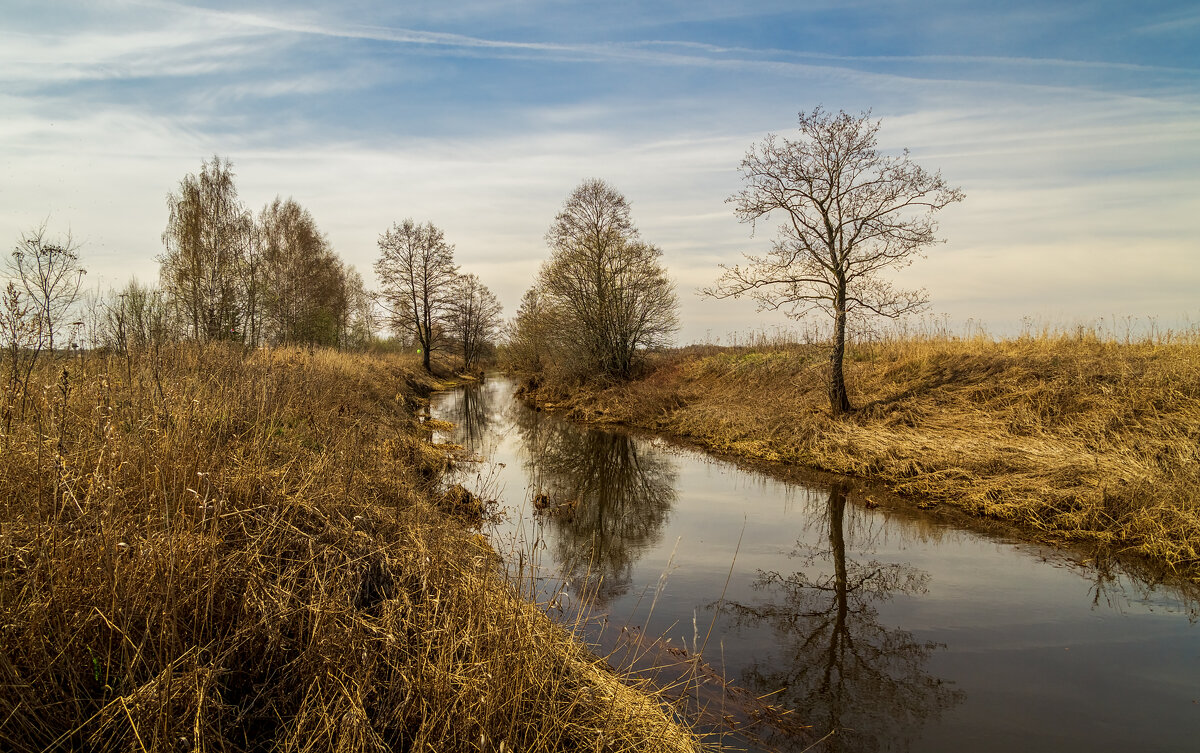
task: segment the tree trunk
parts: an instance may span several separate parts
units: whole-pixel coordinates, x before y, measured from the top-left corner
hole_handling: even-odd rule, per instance
[[[844,298],[844,293],[840,296],[844,299],[836,304],[835,324],[833,350],[831,357],[831,371],[829,389],[832,413],[836,416],[853,411],[847,394],[843,370],[843,365],[845,350],[846,318]]]
[[[428,373],[432,373],[431,364],[430,344],[432,340],[432,336],[431,329],[428,325],[428,320],[426,317],[425,325],[418,325],[418,345],[421,349],[423,366],[424,370]]]

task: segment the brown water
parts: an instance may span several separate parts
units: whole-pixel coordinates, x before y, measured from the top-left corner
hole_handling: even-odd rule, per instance
[[[761,702],[794,710],[782,723],[759,723],[724,742],[752,749],[806,750],[847,751],[1200,751],[1200,632],[1195,593],[1180,585],[1153,584],[1107,559],[1047,550],[958,525],[946,516],[920,511],[836,479],[802,481],[761,474],[657,438],[587,428],[529,409],[514,399],[510,380],[492,377],[485,384],[435,395],[430,413],[459,427],[441,440],[458,442],[484,459],[461,470],[461,482],[501,501],[507,519],[490,531],[500,551],[509,551],[514,570],[537,573],[544,595],[559,594],[553,613],[570,614],[586,592],[598,619],[588,635],[605,650],[615,647],[624,625],[663,640],[642,642],[643,662],[699,649],[708,668],[753,696],[773,695],[763,702],[703,699],[744,725]],[[552,516],[534,513],[532,501],[536,494],[575,506]]]

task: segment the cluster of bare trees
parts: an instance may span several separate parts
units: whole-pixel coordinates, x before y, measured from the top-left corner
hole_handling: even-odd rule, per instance
[[[0,270],[9,280],[0,300],[0,330],[13,376],[30,370],[39,353],[61,347],[64,328],[69,327],[73,344],[108,347],[121,352],[141,351],[173,340],[232,341],[248,346],[302,344],[360,348],[373,340],[377,330],[377,303],[386,311],[386,324],[421,350],[427,369],[434,349],[453,349],[471,369],[494,348],[502,323],[500,302],[474,274],[460,274],[450,245],[436,226],[405,220],[379,238],[381,256],[375,266],[383,287],[377,296],[366,289],[361,274],[340,260],[309,211],[290,198],[276,198],[254,216],[239,199],[231,163],[216,156],[202,163],[199,173],[186,175],[166,199],[169,212],[160,261],[160,285],[156,288],[132,280],[122,289],[82,296],[83,267],[73,238],[51,239],[44,224],[23,236]]]
[[[381,234],[375,270],[382,285],[377,298],[365,290],[361,275],[340,260],[308,211],[291,199],[276,198],[255,216],[239,201],[231,163],[215,156],[169,194],[159,291],[132,282],[101,306],[97,339],[122,349],[169,337],[237,341],[248,345],[304,343],[347,346],[366,344],[375,333],[374,303],[382,305],[388,326],[419,349],[428,370],[434,350],[453,349],[470,369],[493,348],[502,322],[499,301],[475,275],[459,273],[453,247],[435,225],[407,219]],[[830,317],[833,332],[829,392],[834,414],[852,410],[842,369],[848,330],[870,316],[897,317],[923,308],[926,292],[894,289],[882,276],[887,269],[905,266],[937,240],[934,213],[964,197],[937,173],[926,172],[907,155],[889,156],[877,151],[879,120],[817,109],[799,116],[799,138],[770,136],[751,147],[740,165],[745,187],[728,199],[740,220],[753,224],[774,216],[783,220],[771,249],[728,268],[704,294],[719,298],[749,296],[764,309],[779,309],[798,318],[817,310]],[[526,371],[629,377],[647,351],[667,345],[678,326],[676,296],[657,247],[641,239],[624,196],[604,180],[588,179],[571,193],[545,235],[551,253],[507,329],[510,363]],[[23,236],[4,269],[11,280],[3,297],[0,325],[11,355],[54,349],[79,294],[83,270],[72,238],[51,242],[44,225]]]
[[[408,336],[419,350],[426,370],[431,370],[432,352],[441,349],[456,351],[467,370],[476,366],[495,344],[502,321],[502,311],[498,300],[474,274],[460,274],[454,259],[454,246],[445,240],[443,231],[430,222],[420,224],[409,218],[387,230],[377,241],[381,253],[374,267],[380,283],[379,300],[390,326],[398,333]]]
[[[79,247],[70,234],[52,239],[45,223],[22,235],[0,269],[7,282],[0,298],[0,329],[9,390],[21,391],[40,356],[66,345],[104,347],[126,353],[157,350],[162,344],[179,339],[235,341],[249,346],[298,343],[361,347],[374,336],[373,302],[358,273],[339,259],[309,213],[291,199],[276,199],[255,217],[239,202],[231,164],[216,157],[203,163],[199,174],[186,176],[168,197],[169,220],[162,237],[165,247],[160,269],[161,288],[151,287],[132,280],[120,290],[84,295]]]
[[[877,148],[880,122],[863,114],[831,113],[818,108],[799,116],[799,138],[791,139],[771,135],[748,151],[740,166],[745,188],[728,199],[740,220],[753,224],[773,216],[782,219],[777,238],[767,254],[747,256],[746,264],[726,267],[715,285],[700,292],[718,298],[750,296],[763,309],[777,309],[799,319],[815,311],[828,315],[833,325],[828,396],[835,415],[853,410],[842,371],[848,328],[873,316],[896,318],[922,309],[928,298],[923,290],[896,290],[882,275],[889,269],[907,266],[938,238],[934,213],[963,198],[963,192],[913,162],[906,150],[899,156],[882,155]],[[675,291],[659,262],[661,251],[640,239],[624,197],[602,180],[585,180],[568,198],[545,237],[552,252],[509,327],[509,357],[517,368],[536,373],[566,365],[576,374],[628,377],[645,351],[666,344],[677,327]]]
[[[251,345],[302,343],[345,346],[362,344],[372,336],[373,323],[370,298],[357,271],[341,262],[309,212],[291,199],[276,198],[255,216],[239,201],[231,163],[216,156],[203,163],[199,174],[186,176],[168,197],[169,221],[163,236],[165,251],[160,258],[160,276],[163,293],[185,337],[202,341],[231,340]]]
[[[661,249],[642,240],[631,218],[630,206],[622,194],[603,180],[587,179],[570,194],[545,236],[552,256],[541,268],[535,284],[526,294],[509,331],[510,354],[515,364],[524,369],[538,372],[550,366],[574,375],[594,374],[628,378],[648,350],[667,345],[678,326],[675,289],[660,261]]]

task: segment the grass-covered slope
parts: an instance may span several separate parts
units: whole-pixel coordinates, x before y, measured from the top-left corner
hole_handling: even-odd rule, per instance
[[[621,682],[505,582],[486,542],[437,507],[443,458],[416,426],[413,396],[431,386],[413,369],[390,360],[323,352],[238,350],[181,346],[156,358],[88,357],[43,361],[30,380],[27,401],[13,388],[3,395],[0,454],[0,750],[213,751],[691,750],[696,743],[657,703]]]
[[[660,357],[644,377],[627,385],[561,395],[544,388],[539,400],[561,403],[583,419],[623,422],[686,437],[714,450],[742,457],[801,464],[881,480],[900,492],[958,505],[970,512],[1017,523],[1038,534],[1068,540],[1100,543],[1147,557],[1193,578],[1200,576],[1200,344],[1195,342],[1120,344],[1091,337],[1046,336],[998,342],[987,339],[912,339],[850,348],[846,375],[857,412],[840,420],[831,419],[826,395],[827,351],[802,347],[757,351],[697,347]]]

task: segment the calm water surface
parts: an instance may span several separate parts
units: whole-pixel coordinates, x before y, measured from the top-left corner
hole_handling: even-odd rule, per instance
[[[782,722],[751,722],[756,704],[701,697],[749,729],[725,742],[752,749],[804,750],[847,751],[1200,751],[1200,639],[1195,594],[1180,586],[1152,585],[1117,565],[1082,564],[1082,556],[1053,552],[958,526],[839,480],[820,482],[775,478],[654,438],[586,428],[527,408],[514,399],[511,381],[492,377],[483,385],[435,395],[430,413],[458,427],[440,439],[464,445],[483,460],[463,467],[461,482],[499,501],[507,515],[491,534],[517,570],[538,574],[544,592],[568,615],[585,593],[602,619],[590,624],[590,638],[604,649],[614,649],[625,625],[663,639],[641,641],[642,663],[668,660],[700,645],[709,672],[722,675],[748,695],[794,711]],[[564,507],[554,515],[535,514],[533,500],[539,494]],[[812,725],[801,733],[789,721]]]

